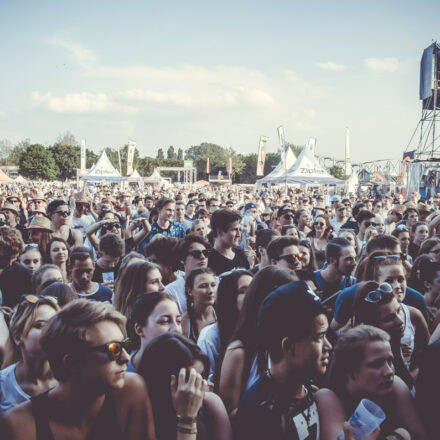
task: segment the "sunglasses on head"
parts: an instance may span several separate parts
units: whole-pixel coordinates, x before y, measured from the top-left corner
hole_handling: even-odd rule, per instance
[[[128,354],[133,347],[132,340],[129,338],[127,338],[122,341],[113,341],[103,345],[89,348],[88,351],[100,351],[106,353],[108,356],[110,361],[115,361],[119,360],[123,353],[124,348]]]
[[[403,231],[408,232],[408,228],[404,225],[403,224],[396,226],[396,229],[400,231]]]
[[[290,254],[282,255],[278,257],[279,260],[282,259],[288,262],[289,263],[295,263],[296,261],[297,260],[302,261],[303,257],[303,254],[301,253],[297,254]]]
[[[188,250],[187,255],[191,256],[196,259],[201,259],[203,255],[203,257],[207,258],[209,254],[209,251],[206,249],[202,249],[204,250],[197,250],[189,251]]]
[[[26,295],[22,295],[20,299],[20,303],[27,302],[33,304],[34,304],[43,299],[48,299],[56,304],[58,304],[58,300],[56,297],[47,295],[48,296],[43,295],[25,294]]]
[[[380,302],[382,300],[383,294],[384,293],[390,293],[394,292],[390,284],[386,283],[381,283],[376,290],[368,292],[368,293],[364,299],[365,302],[371,303],[375,304]]]
[[[69,217],[71,215],[71,211],[69,210],[63,210],[61,211],[55,211],[55,213],[61,216],[65,217]]]

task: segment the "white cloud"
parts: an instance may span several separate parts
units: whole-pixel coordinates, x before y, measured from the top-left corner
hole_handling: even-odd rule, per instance
[[[61,97],[54,96],[51,92],[42,95],[37,91],[31,92],[31,98],[34,103],[41,105],[48,109],[57,113],[75,113],[79,114],[103,112],[113,110],[115,109],[115,105],[105,93],[96,93],[96,94],[88,92],[69,93]]]
[[[321,69],[325,70],[334,71],[343,71],[347,70],[347,66],[343,65],[344,64],[339,64],[329,61],[328,62],[322,63],[316,63],[316,66]]]
[[[363,63],[366,68],[372,71],[377,72],[392,72],[396,71],[399,66],[399,62],[398,59],[389,57],[391,58],[385,58],[381,59],[375,58],[370,58],[364,59]]]
[[[56,37],[53,37],[46,40],[52,45],[60,47],[66,50],[71,58],[82,67],[87,68],[98,59],[93,52],[76,42]]]

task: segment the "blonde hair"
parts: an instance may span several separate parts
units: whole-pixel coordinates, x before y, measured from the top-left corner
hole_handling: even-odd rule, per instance
[[[43,330],[41,340],[41,344],[47,355],[53,374],[60,382],[68,380],[68,374],[63,362],[63,359],[66,354],[79,355],[87,348],[87,332],[91,326],[103,321],[113,321],[120,329],[125,336],[125,318],[122,314],[115,310],[111,304],[100,302],[91,301],[84,299],[78,299],[69,303],[47,324]]]
[[[2,364],[2,368],[6,368],[8,366],[21,360],[22,360],[21,352],[19,344],[16,342],[22,337],[27,335],[31,329],[35,321],[38,307],[42,305],[47,305],[53,308],[57,313],[60,309],[59,305],[51,298],[43,297],[38,299],[34,304],[25,299],[17,305],[13,314],[10,320],[9,329],[9,337],[6,344],[5,351],[5,356]]]

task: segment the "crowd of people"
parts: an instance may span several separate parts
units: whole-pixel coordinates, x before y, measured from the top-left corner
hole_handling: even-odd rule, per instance
[[[437,439],[440,423],[437,413],[440,385],[440,207],[440,195],[423,201],[418,193],[370,198],[328,195],[318,189],[250,190],[238,186],[206,187],[199,191],[177,188],[156,190],[152,188],[121,190],[119,186],[99,185],[76,188],[27,184],[0,187],[0,438],[15,440],[104,439],[215,440],[282,439],[313,440],[354,439],[352,426],[347,422],[362,399],[368,399],[380,406],[387,418],[367,439]]]

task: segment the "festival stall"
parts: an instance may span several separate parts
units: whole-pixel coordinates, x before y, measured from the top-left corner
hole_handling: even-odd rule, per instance
[[[258,186],[263,184],[267,184],[276,183],[276,179],[284,175],[284,173],[288,171],[295,163],[297,158],[289,146],[286,153],[281,155],[281,160],[275,168],[266,176],[256,181],[256,185]]]
[[[0,183],[13,183],[14,181],[13,179],[8,176],[0,169]]]
[[[320,164],[308,147],[306,145],[293,166],[285,173],[273,180],[273,183],[278,184],[298,184],[321,185],[340,185],[345,183],[344,181],[337,179],[328,173]]]
[[[160,187],[164,185],[169,185],[169,178],[168,180],[164,178],[161,176],[159,171],[155,169],[151,175],[151,176],[147,177],[143,179],[144,183],[144,184],[153,186],[154,187]]]
[[[104,149],[101,154],[96,163],[85,175],[81,177],[82,180],[90,182],[106,181],[107,182],[121,182],[127,180],[113,167]]]

